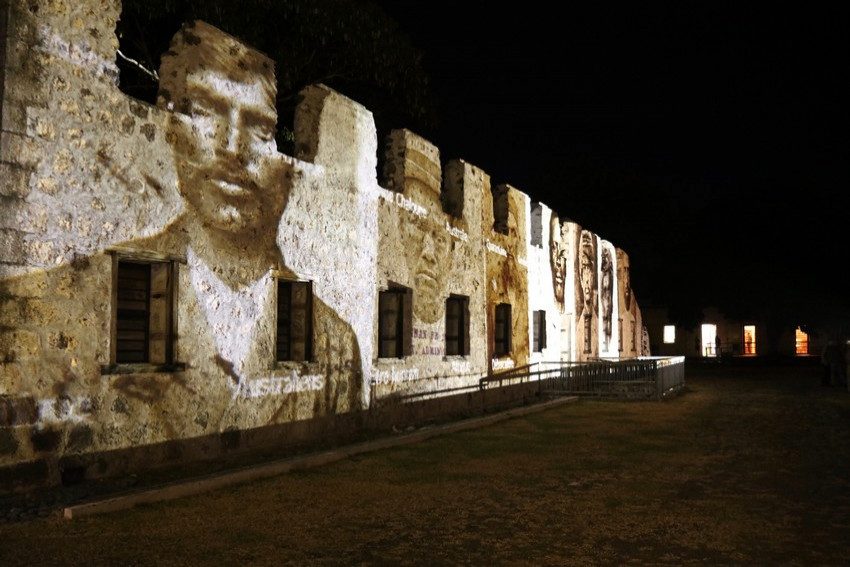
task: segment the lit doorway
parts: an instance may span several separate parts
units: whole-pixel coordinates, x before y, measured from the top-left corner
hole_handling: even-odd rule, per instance
[[[744,355],[756,355],[756,329],[755,325],[745,325],[743,330],[744,348]]]
[[[717,326],[714,324],[703,324],[701,327],[701,355],[705,357],[714,357],[718,356],[716,349]]]
[[[795,332],[795,353],[799,355],[805,355],[809,354],[808,345],[809,345],[808,338],[808,334],[806,333],[798,326]]]

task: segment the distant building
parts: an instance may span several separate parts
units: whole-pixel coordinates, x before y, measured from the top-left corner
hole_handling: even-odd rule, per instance
[[[669,316],[666,307],[644,307],[643,316],[653,354],[663,356],[685,356],[690,358],[707,359],[727,357],[764,358],[786,357],[807,358],[818,358],[828,341],[835,338],[834,333],[829,330],[802,325],[790,326],[779,326],[775,323],[756,318],[743,320],[729,317],[715,307],[706,307],[703,311],[703,318],[697,325],[691,328],[676,324]]]

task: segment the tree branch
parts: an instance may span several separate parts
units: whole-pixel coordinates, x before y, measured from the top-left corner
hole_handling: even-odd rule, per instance
[[[148,75],[154,79],[154,81],[159,81],[158,72],[150,70],[136,60],[126,56],[118,49],[117,53],[119,57],[135,66],[143,72]]]

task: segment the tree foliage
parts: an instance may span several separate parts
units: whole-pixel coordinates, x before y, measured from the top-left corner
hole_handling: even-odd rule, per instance
[[[139,99],[154,102],[158,85],[150,71],[158,71],[161,54],[166,51],[174,34],[184,22],[200,19],[218,27],[265,53],[275,61],[278,86],[278,143],[283,151],[291,145],[291,126],[299,90],[310,84],[323,83],[366,106],[374,114],[380,130],[402,127],[410,128],[424,134],[435,126],[436,112],[427,76],[422,65],[423,55],[393,19],[371,0],[244,0],[237,2],[226,0],[123,0],[123,11],[118,25],[120,86],[123,91]]]

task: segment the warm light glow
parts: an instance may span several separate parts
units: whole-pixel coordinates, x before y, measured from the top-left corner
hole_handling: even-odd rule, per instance
[[[756,355],[756,329],[755,325],[744,325],[744,355]]]
[[[701,327],[701,355],[708,357],[717,357],[716,346],[717,326],[714,324],[703,324]]]
[[[666,344],[671,344],[675,342],[675,325],[665,325],[663,332],[663,342]]]
[[[808,347],[808,334],[802,331],[798,325],[795,332],[795,354],[809,354]]]

